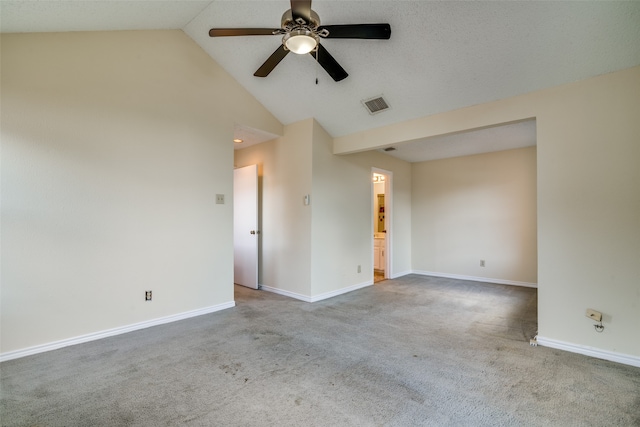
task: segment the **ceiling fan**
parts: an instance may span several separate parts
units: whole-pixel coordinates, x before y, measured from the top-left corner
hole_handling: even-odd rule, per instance
[[[320,38],[365,39],[389,39],[391,32],[390,24],[320,25],[320,20],[316,12],[311,9],[311,0],[290,0],[291,8],[282,15],[281,28],[276,29],[256,28],[214,28],[209,31],[209,37],[268,35],[283,35],[282,43],[275,51],[253,75],[259,77],[266,77],[290,51],[299,54],[311,54],[335,81],[340,81],[347,77],[347,73],[320,43]]]

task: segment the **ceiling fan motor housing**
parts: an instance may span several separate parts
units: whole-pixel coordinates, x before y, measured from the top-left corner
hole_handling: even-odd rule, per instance
[[[320,19],[318,15],[315,11],[311,10],[310,13],[310,20],[303,25],[293,19],[293,15],[291,9],[285,11],[281,19],[281,27],[286,30],[292,29],[296,29],[296,27],[302,27],[305,29],[313,30],[320,26]]]

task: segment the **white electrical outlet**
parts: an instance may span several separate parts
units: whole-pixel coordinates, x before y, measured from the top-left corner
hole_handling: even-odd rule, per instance
[[[223,204],[225,203],[225,199],[224,194],[216,194],[216,204]]]
[[[361,265],[358,265],[357,268],[357,272],[360,273],[361,273]]]
[[[485,267],[485,260],[480,260],[480,267]]]
[[[595,321],[596,321],[600,322],[602,319],[602,313],[592,309],[587,309],[586,312],[586,317],[587,317]]]

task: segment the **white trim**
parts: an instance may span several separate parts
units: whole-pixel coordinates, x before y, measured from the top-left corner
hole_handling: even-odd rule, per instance
[[[293,292],[285,290],[278,288],[271,287],[266,285],[259,285],[259,289],[260,289],[277,294],[285,296],[306,302],[312,302],[311,297]]]
[[[228,302],[204,308],[176,314],[120,327],[97,332],[66,339],[23,349],[0,354],[0,362],[16,359],[65,347],[97,340],[159,325],[173,322],[211,313],[230,308],[235,306],[235,301]]]
[[[393,273],[390,275],[390,279],[394,279],[411,274],[412,274],[412,271],[410,270],[406,271],[397,273]]]
[[[325,293],[311,297],[293,292],[285,290],[264,285],[260,285],[260,289],[306,302],[311,303],[334,297],[340,295],[373,285],[373,280],[365,282]]]
[[[501,284],[509,285],[526,287],[537,288],[537,283],[522,282],[518,281],[491,278],[471,276],[443,273],[425,271],[417,270],[413,270],[412,273],[414,274],[431,276],[449,278],[464,280],[483,282]]]
[[[608,351],[592,347],[579,345],[565,342],[544,337],[538,335],[537,342],[539,345],[585,355],[636,367],[640,367],[640,357]]]
[[[373,285],[374,281],[369,281],[343,288],[311,297],[311,302],[315,302],[330,298],[347,293],[369,286]]]

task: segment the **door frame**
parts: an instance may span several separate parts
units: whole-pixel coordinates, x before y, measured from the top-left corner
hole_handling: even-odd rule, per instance
[[[372,230],[376,220],[374,209],[375,203],[374,198],[375,196],[374,191],[373,174],[377,173],[385,176],[385,228],[386,232],[385,241],[385,258],[384,279],[392,278],[393,259],[392,254],[393,228],[392,224],[393,212],[393,187],[392,183],[393,179],[393,172],[372,166],[370,176],[371,188],[370,192],[371,196],[371,206],[370,210],[371,216],[371,225],[370,230]],[[373,261],[374,251],[374,242],[372,236],[371,245],[371,254],[372,266],[374,265]]]

